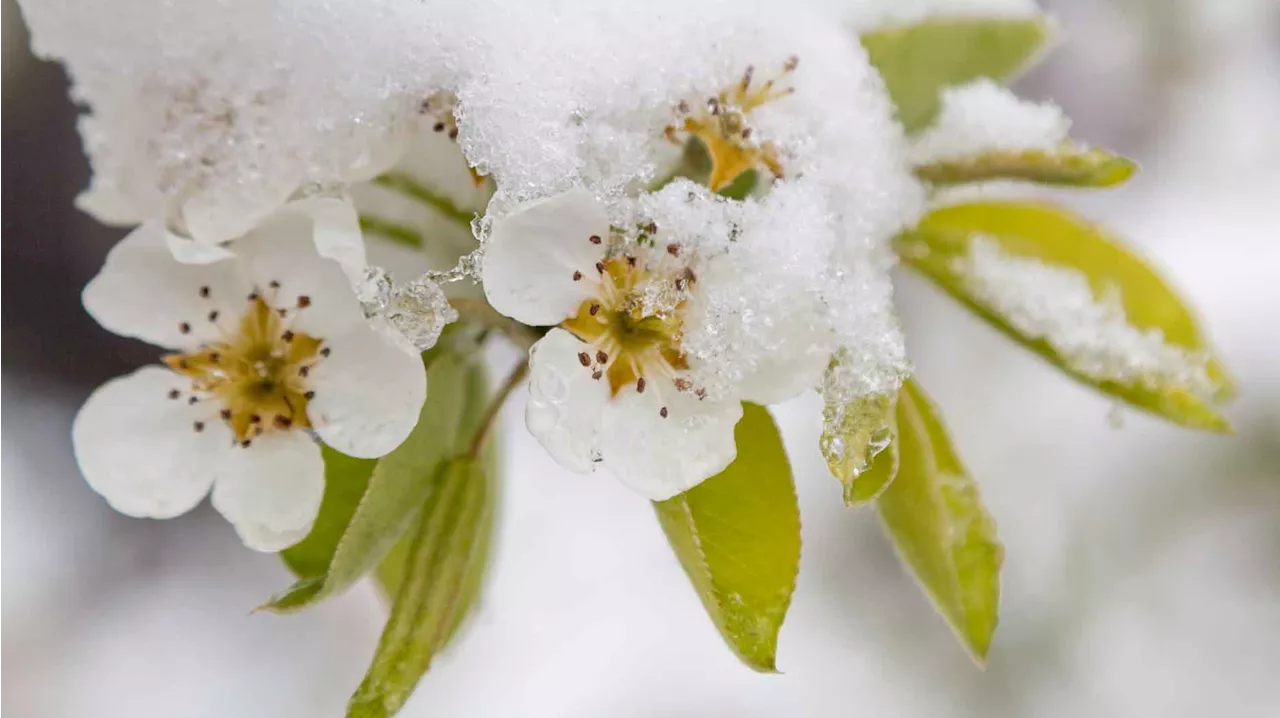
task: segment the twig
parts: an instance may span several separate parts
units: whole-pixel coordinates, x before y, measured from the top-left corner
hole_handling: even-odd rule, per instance
[[[511,393],[521,382],[528,373],[528,361],[521,361],[512,371],[494,396],[488,405],[466,455],[474,459],[478,455],[486,439],[490,434],[490,430],[500,410]]]

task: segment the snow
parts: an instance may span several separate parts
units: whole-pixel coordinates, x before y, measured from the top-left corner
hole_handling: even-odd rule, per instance
[[[1066,143],[1070,122],[1058,107],[1051,103],[1036,103],[1022,100],[990,79],[983,78],[964,85],[944,89],[941,94],[941,111],[935,122],[914,141],[910,152],[911,162],[918,165],[937,161],[975,156],[982,153],[1004,151],[1014,152],[1036,150],[1052,153]]]

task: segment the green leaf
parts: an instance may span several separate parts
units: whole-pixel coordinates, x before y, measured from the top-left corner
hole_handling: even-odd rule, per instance
[[[405,557],[405,567],[390,615],[370,667],[348,705],[348,718],[379,718],[394,715],[405,702],[434,657],[444,646],[467,606],[467,596],[490,515],[492,484],[479,460],[463,457],[438,468]]]
[[[883,395],[850,395],[843,389],[850,369],[846,352],[842,349],[830,362],[824,380],[823,393],[823,425],[818,445],[833,476],[842,482],[845,505],[857,506],[874,499],[887,485],[892,473],[871,471],[873,458],[890,446],[893,430],[895,397]]]
[[[488,565],[495,524],[498,468],[497,452],[498,442],[491,437],[482,450],[481,457],[484,478],[490,482],[489,499],[493,504],[484,514],[476,549],[472,556],[472,563],[464,579],[459,601],[459,610],[455,611],[453,622],[441,645],[441,649],[451,641],[477,602]],[[410,548],[424,518],[420,515],[413,529],[400,539],[379,565],[374,575],[379,587],[389,603],[393,602],[408,570]],[[461,422],[460,438],[473,437],[478,429],[486,406],[483,402],[473,401],[465,409]],[[477,365],[468,375],[468,396],[483,397],[488,395],[490,382],[482,367]]]
[[[1102,149],[1069,144],[1051,152],[1039,150],[1007,151],[991,151],[968,157],[942,160],[914,167],[916,177],[937,185],[945,185],[993,180],[1020,180],[1052,185],[1083,187],[1105,187],[1118,185],[1128,180],[1138,169],[1133,161]]]
[[[325,574],[341,536],[345,531],[367,486],[377,460],[350,457],[322,444],[322,454],[325,464],[325,492],[317,519],[308,536],[297,544],[284,550],[280,555],[287,565],[299,578],[318,578]]]
[[[289,549],[285,561],[292,567],[297,562],[306,569],[302,579],[260,608],[275,611],[296,610],[343,590],[374,569],[410,526],[432,487],[431,478],[442,464],[456,453],[463,414],[472,403],[485,400],[483,393],[473,395],[474,383],[468,380],[468,374],[483,370],[449,351],[430,353],[427,372],[429,391],[417,424],[403,444],[376,462],[357,504],[351,507],[350,500],[355,494],[351,487],[326,487],[326,500],[332,507],[297,549]]]
[[[1230,431],[1229,423],[1214,410],[1211,402],[1228,398],[1234,390],[1224,368],[1213,356],[1212,348],[1186,303],[1141,259],[1101,230],[1059,207],[1038,202],[994,201],[959,204],[933,210],[915,228],[900,235],[894,244],[906,264],[927,277],[976,314],[1079,381],[1133,405],[1187,427],[1222,432]],[[1096,301],[1118,302],[1128,324],[1139,331],[1158,331],[1171,351],[1185,353],[1187,371],[1100,371],[1089,362],[1054,344],[1052,338],[1021,330],[1007,308],[971,278],[967,262],[977,240],[996,245],[1001,253],[1017,260],[1032,260],[1044,266],[1080,273],[1087,281]]]
[[[911,25],[875,30],[860,36],[871,62],[879,71],[897,110],[897,116],[909,133],[923,128],[933,120],[939,109],[939,92],[944,87],[963,84],[975,79],[986,77],[1001,81],[1010,79],[1027,66],[1052,34],[1052,23],[1044,17],[1009,19],[955,17],[930,19]]]
[[[744,403],[744,414],[734,431],[739,455],[724,471],[680,495],[654,504],[661,526],[710,617],[733,652],[750,667],[761,672],[775,672],[777,636],[791,599],[799,566],[800,542],[799,510],[787,456],[773,420],[763,407]]]
[[[889,537],[932,601],[979,665],[984,665],[998,617],[999,575],[1004,552],[996,537],[994,522],[983,506],[975,483],[958,459],[934,406],[912,381],[905,382],[897,403],[898,433],[896,444],[899,463],[896,477],[876,502]],[[891,458],[886,451],[875,463],[887,462]]]

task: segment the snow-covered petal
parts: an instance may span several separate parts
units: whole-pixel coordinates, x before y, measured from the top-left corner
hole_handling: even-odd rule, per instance
[[[286,202],[298,182],[285,182],[258,192],[228,194],[199,193],[186,199],[182,204],[182,221],[188,235],[198,242],[215,244],[237,238],[250,231],[275,210]]]
[[[427,390],[425,370],[421,358],[414,349],[396,343],[393,332],[380,332],[366,324],[360,324],[341,334],[325,337],[325,345],[331,353],[316,365],[310,376],[315,395],[308,404],[308,417],[316,432],[325,443],[341,452],[352,456],[373,458],[386,454],[402,442],[416,424]]]
[[[232,260],[200,265],[181,264],[173,258],[165,238],[166,232],[159,223],[150,222],[137,228],[111,250],[101,271],[86,287],[82,297],[85,308],[103,327],[114,333],[139,339],[169,349],[188,349],[218,337],[216,326],[206,319],[213,310],[226,315],[238,315],[243,308],[245,296],[251,290]]]
[[[189,389],[189,381],[166,369],[151,365],[103,384],[92,394],[76,416],[72,429],[73,449],[82,474],[93,489],[103,496],[116,511],[136,517],[169,518],[185,513],[199,503],[208,492],[228,453],[233,450],[232,435],[225,423],[209,419],[218,412],[205,403],[190,405],[184,398],[170,399],[170,391]],[[195,422],[204,422],[198,432]]]
[[[528,325],[553,325],[575,314],[582,301],[591,296],[596,286],[595,264],[604,256],[604,243],[609,237],[609,222],[604,207],[586,190],[574,189],[557,195],[530,203],[494,223],[486,244],[482,273],[485,294],[492,306],[503,314]],[[575,272],[582,273],[579,281],[574,280]]]
[[[701,401],[689,394],[673,391],[661,393],[652,390],[643,393],[627,390],[615,397],[604,412],[600,430],[600,449],[606,465],[625,485],[652,500],[664,500],[691,488],[726,468],[736,456],[734,428],[743,413],[738,401]],[[667,416],[663,417],[660,410],[666,406]]]
[[[591,372],[579,362],[579,353],[584,351],[585,344],[564,329],[553,329],[533,346],[530,352],[530,391],[525,417],[528,430],[560,464],[573,471],[586,474],[594,468],[597,455],[598,434],[602,413],[610,399],[609,382],[592,379]]]
[[[315,520],[324,491],[324,465],[319,447],[304,431],[268,432],[254,440],[250,446],[230,451],[220,470],[212,492],[212,505],[233,524],[245,545],[255,550],[270,552],[282,550],[306,536]]]

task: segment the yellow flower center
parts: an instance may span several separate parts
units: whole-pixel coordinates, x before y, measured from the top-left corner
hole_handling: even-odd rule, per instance
[[[760,142],[754,135],[748,119],[750,113],[761,106],[792,93],[794,88],[777,86],[778,81],[795,70],[799,60],[793,56],[784,64],[780,75],[753,87],[753,68],[749,66],[736,85],[707,99],[702,109],[694,113],[683,101],[678,108],[681,121],[664,129],[669,140],[681,145],[689,137],[696,137],[705,147],[712,164],[707,184],[713,192],[728,186],[741,174],[751,169],[765,168],[775,177],[782,178],[783,170],[776,147],[770,142]]]
[[[300,296],[294,308],[275,307],[258,291],[249,296],[249,307],[232,330],[219,323],[218,311],[210,311],[206,319],[218,326],[222,337],[191,353],[167,355],[161,359],[168,367],[192,380],[189,395],[173,389],[168,398],[196,404],[205,401],[215,401],[221,405],[215,420],[224,420],[232,428],[237,442],[247,447],[253,438],[270,431],[308,427],[307,404],[316,393],[308,387],[308,376],[316,363],[330,354],[322,339],[291,329],[292,320],[310,305],[310,297]],[[194,431],[204,431],[205,421],[195,421]],[[184,333],[191,331],[191,323],[183,322],[179,329]],[[200,295],[207,298],[210,288],[202,286]],[[272,292],[279,287],[273,281]]]
[[[596,264],[594,279],[575,271],[573,281],[598,281],[598,290],[593,297],[582,302],[576,315],[560,325],[586,343],[578,358],[581,364],[597,380],[607,379],[613,397],[627,387],[634,387],[637,392],[656,391],[660,397],[669,385],[679,391],[695,391],[692,383],[681,374],[689,366],[681,349],[682,319],[688,289],[697,277],[686,268],[665,272],[650,270],[647,260],[648,250],[636,246],[632,252],[609,257]],[[673,244],[666,247],[669,254],[678,256],[680,246]],[[599,244],[601,239],[594,235],[590,241]],[[668,410],[664,405],[660,411],[665,418]]]

